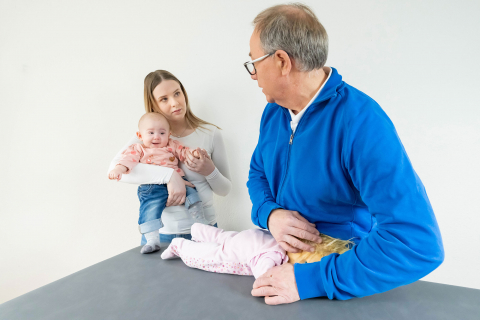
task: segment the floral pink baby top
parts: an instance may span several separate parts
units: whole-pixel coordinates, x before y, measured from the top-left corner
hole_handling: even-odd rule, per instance
[[[122,156],[118,164],[125,166],[129,170],[125,173],[129,173],[139,162],[149,164],[157,165],[174,169],[182,176],[186,175],[178,166],[178,160],[184,161],[189,148],[183,146],[177,141],[169,139],[167,146],[162,148],[148,148],[143,145],[138,143],[130,146],[122,153]]]

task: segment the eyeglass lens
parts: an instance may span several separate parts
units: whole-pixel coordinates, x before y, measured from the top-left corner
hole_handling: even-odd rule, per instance
[[[250,63],[246,65],[247,69],[250,73],[250,74],[254,74],[255,73],[255,69],[253,63]]]

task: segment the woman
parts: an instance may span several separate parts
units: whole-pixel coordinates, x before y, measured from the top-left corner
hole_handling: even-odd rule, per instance
[[[231,188],[230,176],[224,143],[218,127],[195,116],[191,111],[186,90],[180,81],[170,72],[163,70],[157,70],[147,75],[144,82],[144,96],[146,112],[157,112],[163,114],[170,122],[172,134],[171,138],[190,148],[197,148],[200,155],[200,159],[190,156],[180,166],[189,181],[194,184],[204,205],[204,211],[206,219],[210,225],[216,226],[216,217],[213,205],[213,193],[222,196],[227,195]],[[183,204],[185,200],[185,182],[174,169],[139,163],[129,175],[123,175],[120,181],[135,184],[167,184],[169,194],[167,205],[162,214],[162,220],[164,227],[160,229],[160,242],[169,242],[176,237],[191,239],[190,229],[194,221]],[[129,145],[140,142],[135,135],[116,156],[112,162],[111,167],[117,163],[121,154]],[[142,245],[146,243],[144,236],[142,236]]]

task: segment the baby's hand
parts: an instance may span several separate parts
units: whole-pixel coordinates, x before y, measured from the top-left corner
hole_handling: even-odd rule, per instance
[[[111,180],[115,180],[119,181],[122,177],[122,173],[125,171],[122,166],[117,166],[116,168],[109,172],[108,177]]]
[[[193,152],[191,152],[194,157],[198,159],[200,159],[200,157],[199,153],[197,149],[193,150]]]
[[[108,178],[111,180],[115,180],[119,181],[121,179],[122,175],[122,173],[118,172],[117,172],[114,170],[113,170],[108,174]]]

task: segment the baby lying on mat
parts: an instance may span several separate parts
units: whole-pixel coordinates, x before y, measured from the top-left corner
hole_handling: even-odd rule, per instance
[[[319,261],[323,257],[332,253],[342,254],[352,246],[354,242],[337,239],[321,234],[322,240],[321,244],[305,241],[315,247],[315,252],[286,253],[284,249],[278,244],[269,231],[261,229],[251,229],[240,232],[227,231],[207,225],[196,223],[191,226],[192,241],[182,238],[174,238],[169,246],[161,255],[161,259],[169,259],[180,257],[187,266],[213,272],[243,275],[252,275],[257,278],[264,274],[269,269],[287,262],[292,263],[307,263]]]

